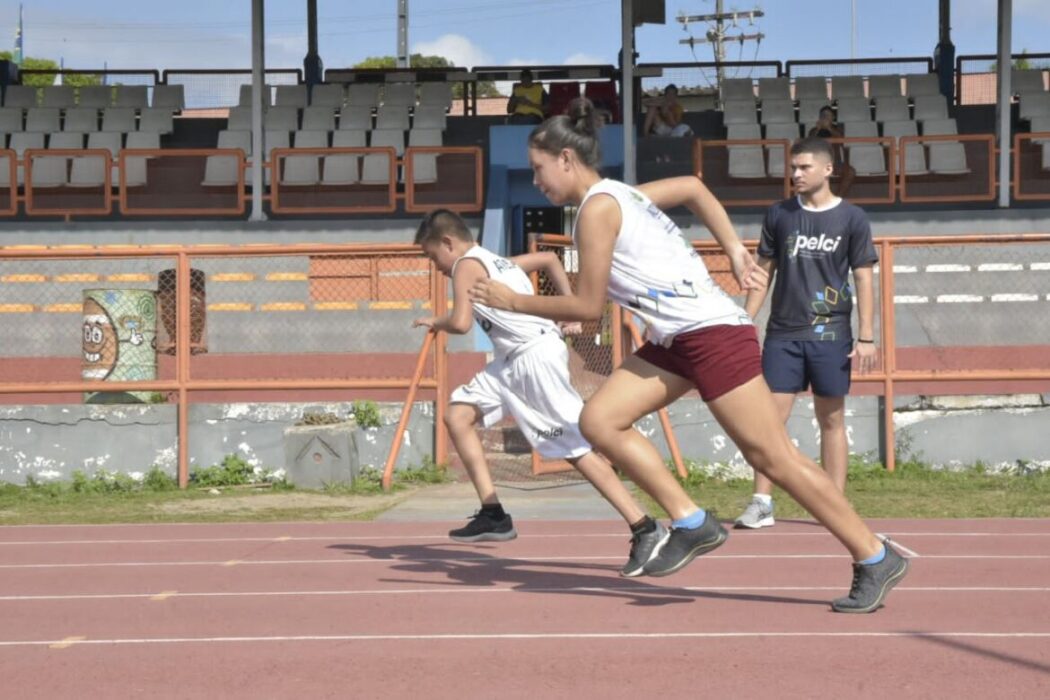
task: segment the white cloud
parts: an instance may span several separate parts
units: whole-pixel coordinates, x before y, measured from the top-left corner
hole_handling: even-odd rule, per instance
[[[577,52],[567,57],[564,61],[564,65],[601,65],[609,63],[609,61],[597,56],[589,54]]]
[[[411,49],[411,53],[416,54],[440,56],[445,58],[458,67],[469,67],[491,65],[494,61],[489,54],[465,37],[457,34],[445,34],[433,41],[416,42]]]

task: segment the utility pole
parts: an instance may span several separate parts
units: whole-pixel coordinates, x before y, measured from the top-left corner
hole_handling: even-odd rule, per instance
[[[705,36],[701,38],[692,37],[678,42],[682,44],[688,44],[691,49],[698,43],[711,43],[717,68],[716,67],[718,87],[720,92],[724,81],[725,43],[734,41],[742,44],[746,41],[760,41],[766,36],[760,32],[749,34],[743,33],[732,36],[727,35],[727,22],[730,28],[737,28],[740,20],[745,20],[752,26],[755,18],[764,17],[764,12],[758,9],[727,12],[723,12],[723,0],[716,0],[716,10],[714,14],[696,15],[689,16],[682,14],[676,18],[687,32],[689,23],[706,22],[709,26]]]
[[[410,58],[408,44],[409,14],[408,0],[398,0],[397,16],[398,20],[397,49],[397,55],[396,64],[398,68],[410,68]]]

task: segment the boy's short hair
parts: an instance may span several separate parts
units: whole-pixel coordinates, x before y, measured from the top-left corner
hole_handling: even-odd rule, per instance
[[[789,151],[792,156],[807,153],[817,156],[822,156],[829,161],[834,161],[834,154],[830,143],[823,138],[817,137],[806,137],[794,143]]]
[[[475,240],[473,235],[461,217],[454,212],[447,209],[436,209],[425,216],[419,226],[415,235],[414,242],[417,245],[439,240],[443,236],[447,235],[451,237],[471,242]]]

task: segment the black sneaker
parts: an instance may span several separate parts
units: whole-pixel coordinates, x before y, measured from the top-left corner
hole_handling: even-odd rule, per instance
[[[718,521],[713,513],[708,513],[703,525],[694,529],[672,528],[666,542],[656,555],[644,566],[644,571],[647,575],[659,577],[673,574],[691,562],[695,557],[710,552],[723,544],[728,537],[728,532]]]
[[[834,612],[851,613],[870,613],[882,606],[885,595],[906,575],[909,565],[908,561],[893,549],[887,542],[885,543],[886,553],[885,558],[876,564],[866,565],[853,562],[853,578],[849,595],[834,600],[831,605]]]
[[[656,521],[654,529],[648,532],[632,535],[629,559],[620,570],[620,575],[624,577],[636,577],[645,573],[644,568],[646,563],[659,553],[668,536],[668,531],[660,523]]]
[[[514,540],[517,536],[511,516],[506,513],[502,519],[495,519],[483,511],[479,510],[472,517],[466,526],[449,531],[449,535],[452,540],[459,542],[505,541]]]

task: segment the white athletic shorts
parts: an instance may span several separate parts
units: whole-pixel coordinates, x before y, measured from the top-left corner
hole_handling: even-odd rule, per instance
[[[534,448],[546,459],[571,459],[581,457],[593,449],[580,432],[578,423],[584,402],[570,383],[568,372],[568,352],[564,342],[557,333],[547,333],[523,346],[505,359],[493,360],[467,384],[457,388],[452,394],[450,402],[473,405],[481,412],[485,427],[496,425],[508,412]]]

